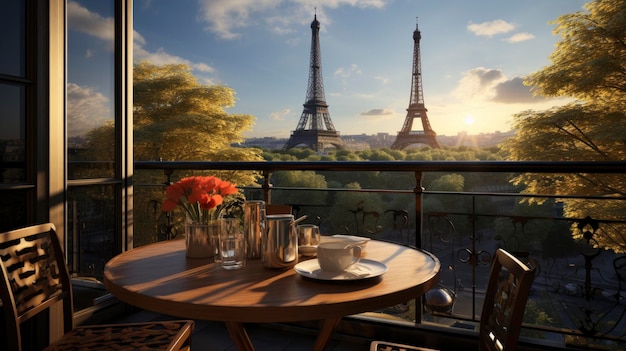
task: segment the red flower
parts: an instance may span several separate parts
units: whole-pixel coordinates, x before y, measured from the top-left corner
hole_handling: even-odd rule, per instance
[[[219,206],[223,204],[224,198],[229,195],[236,194],[238,190],[235,185],[229,182],[225,181],[213,176],[195,176],[184,178],[166,188],[166,198],[162,204],[162,210],[166,212],[172,211],[179,205],[191,219],[197,221],[213,219],[219,214]]]
[[[169,212],[174,210],[179,204],[179,203],[180,202],[169,199],[165,199],[162,205],[162,210],[165,212]]]

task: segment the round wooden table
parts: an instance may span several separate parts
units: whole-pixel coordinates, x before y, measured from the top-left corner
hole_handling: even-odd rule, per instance
[[[260,260],[249,260],[244,268],[237,270],[224,270],[211,259],[186,259],[184,240],[174,240],[143,246],[118,255],[105,264],[104,283],[109,292],[122,301],[143,309],[182,318],[219,321],[225,322],[230,334],[239,350],[254,350],[242,323],[258,323],[324,320],[313,349],[323,351],[341,317],[384,308],[418,297],[436,285],[441,264],[435,256],[424,251],[386,242],[371,240],[363,250],[362,257],[387,264],[388,271],[379,277],[347,281],[327,281],[303,277],[293,269],[282,270],[265,268]]]

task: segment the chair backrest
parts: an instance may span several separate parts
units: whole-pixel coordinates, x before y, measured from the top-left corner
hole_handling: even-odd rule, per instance
[[[72,330],[73,324],[72,295],[69,274],[53,223],[48,223],[28,227],[7,232],[0,234],[0,298],[3,302],[7,337],[9,350],[21,350],[21,340],[20,325],[29,319],[46,310],[59,301],[63,301],[64,332]]]
[[[535,267],[530,267],[508,252],[502,249],[498,249],[493,260],[481,316],[480,325],[479,350],[489,350],[506,351],[517,350],[517,345],[526,304],[535,274]]]
[[[292,206],[288,205],[276,204],[266,204],[265,207],[265,211],[267,215],[280,214],[292,214]]]

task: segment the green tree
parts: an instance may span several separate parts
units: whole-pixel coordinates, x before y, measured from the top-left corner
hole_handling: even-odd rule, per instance
[[[261,160],[261,150],[253,148],[243,148],[231,147],[231,144],[243,141],[242,133],[251,128],[255,116],[244,114],[228,114],[225,109],[235,104],[234,91],[226,86],[201,84],[191,71],[190,67],[184,64],[155,65],[148,62],[142,62],[134,66],[134,160],[201,161],[226,161]],[[254,184],[256,178],[253,172],[212,172],[213,175],[219,176],[240,185]]]
[[[324,190],[328,188],[325,177],[312,171],[278,171],[272,174],[272,186],[277,187],[301,188],[320,189],[315,191],[307,190],[291,190],[285,191],[278,189],[271,191],[271,203],[280,204],[285,204],[293,206],[298,215],[307,215],[308,217],[304,222],[318,224],[317,218],[326,219],[328,215],[325,211],[328,204],[328,192]]]
[[[260,149],[231,147],[231,144],[243,141],[242,133],[251,128],[255,117],[247,114],[228,114],[225,109],[235,104],[234,91],[226,86],[201,84],[187,65],[181,64],[155,65],[148,62],[142,62],[134,66],[134,108],[133,112],[134,132],[134,158],[138,161],[153,161],[157,160],[176,161],[225,161],[262,160]],[[181,231],[182,214],[176,215],[168,222],[160,209],[163,193],[163,187],[141,188],[135,192],[135,208],[137,221],[135,225],[135,244],[139,245],[162,239],[163,225],[174,225],[173,230]],[[210,174],[232,182],[239,186],[256,184],[257,175],[253,172],[227,171],[177,171],[170,180],[174,181],[190,174]],[[147,184],[162,184],[167,180],[161,171],[143,171],[134,173],[138,183]],[[103,130],[89,134],[91,141],[97,144],[105,135]]]
[[[113,121],[108,121],[103,124],[89,131],[86,136],[84,148],[79,150],[75,150],[76,153],[72,156],[73,160],[87,161],[108,162],[112,163],[115,158],[115,126]],[[102,177],[104,176],[115,177],[114,167],[98,167],[94,168],[93,165],[82,167],[77,164],[73,164],[71,172],[72,176],[76,178]]]
[[[605,160],[626,161],[626,41],[626,3],[622,0],[594,0],[585,5],[586,10],[561,16],[557,19],[555,33],[562,36],[551,56],[552,64],[529,76],[525,81],[537,94],[549,97],[568,97],[576,100],[566,105],[543,111],[524,111],[514,117],[515,136],[504,143],[503,148],[513,160],[541,160],[556,161]],[[623,174],[609,175],[577,174],[565,175],[524,174],[513,179],[514,184],[524,184],[528,192],[543,194],[555,194],[574,193],[585,195],[615,195],[626,196],[626,180]],[[607,219],[623,219],[624,204],[619,202],[583,200],[564,200],[564,215],[574,218],[591,217]],[[600,245],[621,252],[626,252],[626,239],[619,233],[626,233],[626,225],[603,225],[596,239]],[[573,230],[574,237],[579,238],[581,233]],[[542,199],[529,200],[541,202]]]
[[[428,189],[432,191],[444,191],[459,192],[464,190],[464,176],[457,174],[448,174],[440,177],[432,181],[429,186]]]
[[[376,193],[346,192],[341,192],[336,195],[330,212],[335,215],[326,222],[330,228],[336,232],[344,231],[353,235],[359,235],[370,236],[376,234],[379,230],[381,216],[385,210],[383,202],[380,195]],[[362,189],[361,184],[354,182],[345,185],[345,189]]]
[[[229,114],[224,110],[235,105],[234,90],[225,86],[217,85],[202,85],[191,72],[191,68],[184,64],[155,65],[148,62],[142,62],[134,66],[134,103],[135,159],[142,160],[162,159],[167,160],[240,160],[259,159],[257,149],[233,149],[228,152],[231,144],[243,141],[242,133],[253,126],[254,116],[245,114]]]
[[[329,187],[324,176],[317,174],[313,171],[277,171],[272,176],[272,185],[276,187],[310,188],[315,189],[325,189]],[[278,190],[272,192],[272,202],[281,204],[298,205],[308,204],[313,205],[326,205],[326,199],[327,193],[322,191],[293,190],[287,191],[282,191]]]
[[[626,53],[626,46],[624,33],[626,33],[626,3],[622,0],[594,0],[585,5],[586,12],[578,12],[560,16],[556,22],[555,34],[560,34],[562,38],[550,57],[552,64],[533,74],[529,77],[527,82],[536,89],[539,94],[546,96],[570,96],[585,101],[600,103],[614,102],[623,106],[626,89],[626,71],[625,67]]]

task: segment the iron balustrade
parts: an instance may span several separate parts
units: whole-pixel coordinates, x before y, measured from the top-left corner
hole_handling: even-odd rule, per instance
[[[346,233],[396,241],[426,249],[436,254],[442,262],[442,289],[453,297],[453,305],[448,309],[429,310],[422,315],[422,308],[399,306],[393,308],[410,308],[412,316],[418,322],[433,322],[459,328],[472,327],[478,322],[483,287],[492,253],[496,246],[504,246],[515,251],[523,251],[539,268],[529,308],[534,315],[522,335],[553,345],[590,344],[590,340],[601,340],[604,346],[620,349],[625,345],[625,315],[626,257],[595,246],[599,227],[626,224],[626,210],[622,218],[568,218],[561,215],[553,205],[548,213],[528,214],[514,212],[514,206],[523,198],[537,198],[552,199],[557,206],[562,198],[589,201],[615,201],[626,208],[626,196],[582,196],[578,194],[521,194],[514,189],[487,188],[482,191],[430,191],[423,186],[424,178],[433,173],[444,174],[482,175],[490,173],[599,174],[616,174],[626,177],[626,162],[519,162],[497,161],[466,162],[374,161],[352,162],[154,162],[135,161],[135,173],[148,170],[162,170],[162,181],[157,184],[135,184],[135,194],[140,193],[142,186],[162,187],[189,171],[254,171],[259,173],[259,186],[247,190],[258,190],[267,202],[273,192],[288,191],[394,195],[411,198],[412,209],[386,208],[381,211],[369,210],[364,202],[346,210],[346,219],[352,228]],[[272,185],[272,174],[281,171],[356,172],[412,173],[412,183],[398,189],[378,188],[355,189],[337,188],[296,188]],[[542,229],[551,227],[554,223],[564,223],[566,228],[577,225],[586,243],[576,243],[575,251],[564,256],[542,257],[547,251],[545,247],[571,241],[571,236],[557,237],[564,242],[549,243],[551,237],[563,234],[563,226],[545,234],[544,241],[536,241],[529,232],[541,233]],[[452,206],[433,208],[432,202],[444,202],[446,197],[451,199]],[[312,210],[301,202],[293,208],[304,213]],[[157,212],[160,198],[151,205]],[[494,228],[485,228],[484,222],[492,224]],[[587,337],[586,341],[577,341],[578,337]]]

